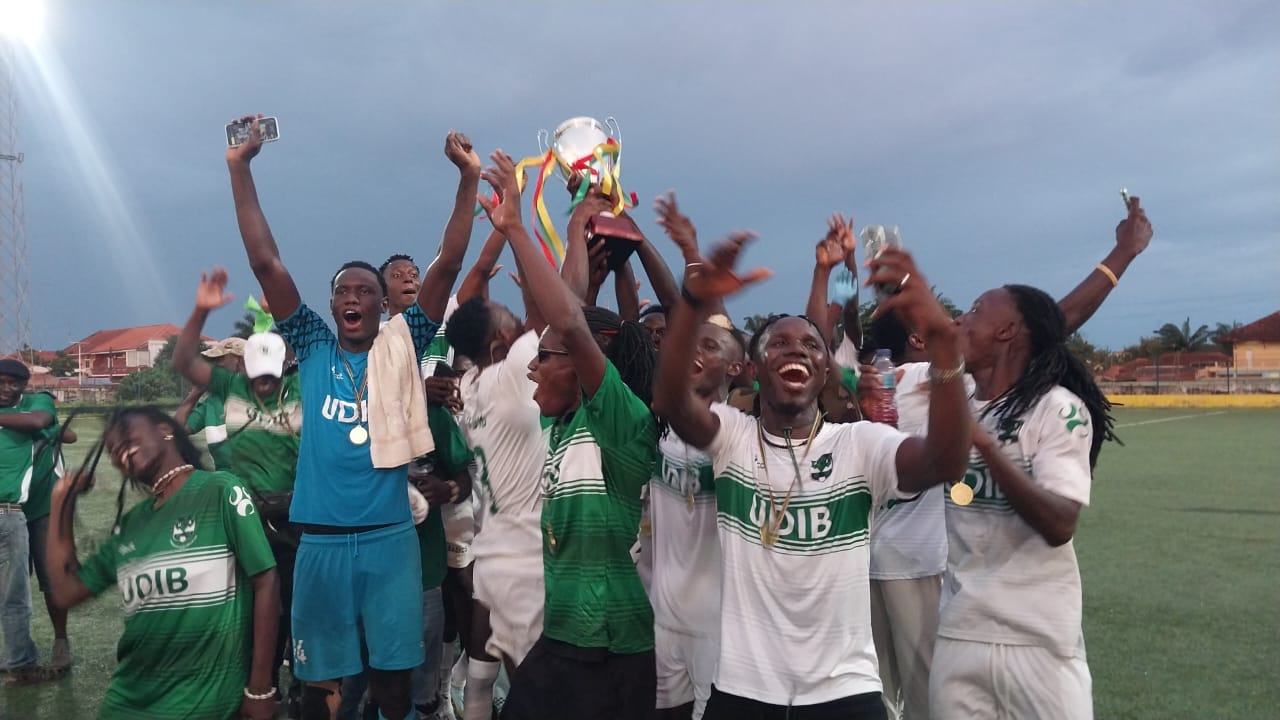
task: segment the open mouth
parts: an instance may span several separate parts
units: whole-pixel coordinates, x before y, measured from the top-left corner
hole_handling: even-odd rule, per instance
[[[344,329],[349,330],[353,330],[358,329],[364,316],[358,311],[353,309],[349,309],[341,313],[341,318]]]
[[[416,300],[418,293],[418,289],[414,287],[405,287],[401,292],[402,297],[407,301],[410,300]]]
[[[699,374],[704,370],[704,366],[701,360],[695,358],[693,365],[693,370],[694,374]]]
[[[793,362],[782,365],[778,370],[777,373],[783,384],[787,389],[798,390],[803,389],[811,377],[811,371],[803,364]]]

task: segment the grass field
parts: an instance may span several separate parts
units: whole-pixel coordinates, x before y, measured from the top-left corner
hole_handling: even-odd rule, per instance
[[[1122,446],[1106,446],[1096,474],[1091,506],[1084,514],[1075,540],[1084,579],[1086,641],[1094,685],[1095,714],[1100,720],[1125,719],[1280,718],[1280,474],[1280,410],[1117,410]],[[93,716],[114,664],[114,645],[121,631],[117,596],[106,595],[72,611],[70,629],[76,663],[70,678],[49,686],[4,690],[0,719],[59,720]],[[94,538],[105,538],[114,517],[117,477],[108,470],[96,491],[82,500],[77,527],[81,556],[87,554]],[[47,654],[53,638],[43,608],[36,607],[35,637]],[[83,440],[68,459],[77,463],[91,433],[88,423],[79,427]]]

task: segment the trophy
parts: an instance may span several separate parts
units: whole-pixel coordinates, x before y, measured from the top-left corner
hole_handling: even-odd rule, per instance
[[[553,259],[553,253],[563,257],[563,252],[541,197],[542,186],[554,166],[574,195],[574,205],[581,201],[591,186],[597,186],[606,196],[615,196],[619,199],[613,212],[601,212],[587,221],[588,247],[605,242],[609,269],[616,270],[625,262],[643,240],[643,236],[633,221],[619,215],[624,206],[618,176],[620,168],[620,130],[615,118],[609,117],[602,123],[594,118],[582,116],[565,120],[551,133],[541,129],[538,134],[539,149],[543,154],[541,180],[534,199],[535,211],[543,231],[550,239],[553,247],[547,247],[547,238],[542,238],[548,259]]]

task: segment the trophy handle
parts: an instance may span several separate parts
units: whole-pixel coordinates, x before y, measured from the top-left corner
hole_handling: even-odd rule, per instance
[[[550,133],[544,129],[540,129],[537,134],[537,141],[540,154],[544,154],[550,150]]]

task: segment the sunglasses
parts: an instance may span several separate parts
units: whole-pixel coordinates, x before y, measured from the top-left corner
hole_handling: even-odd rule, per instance
[[[568,356],[569,352],[562,350],[555,350],[539,347],[537,351],[537,358],[539,363],[544,363],[548,361],[550,357],[555,355],[564,356]]]

